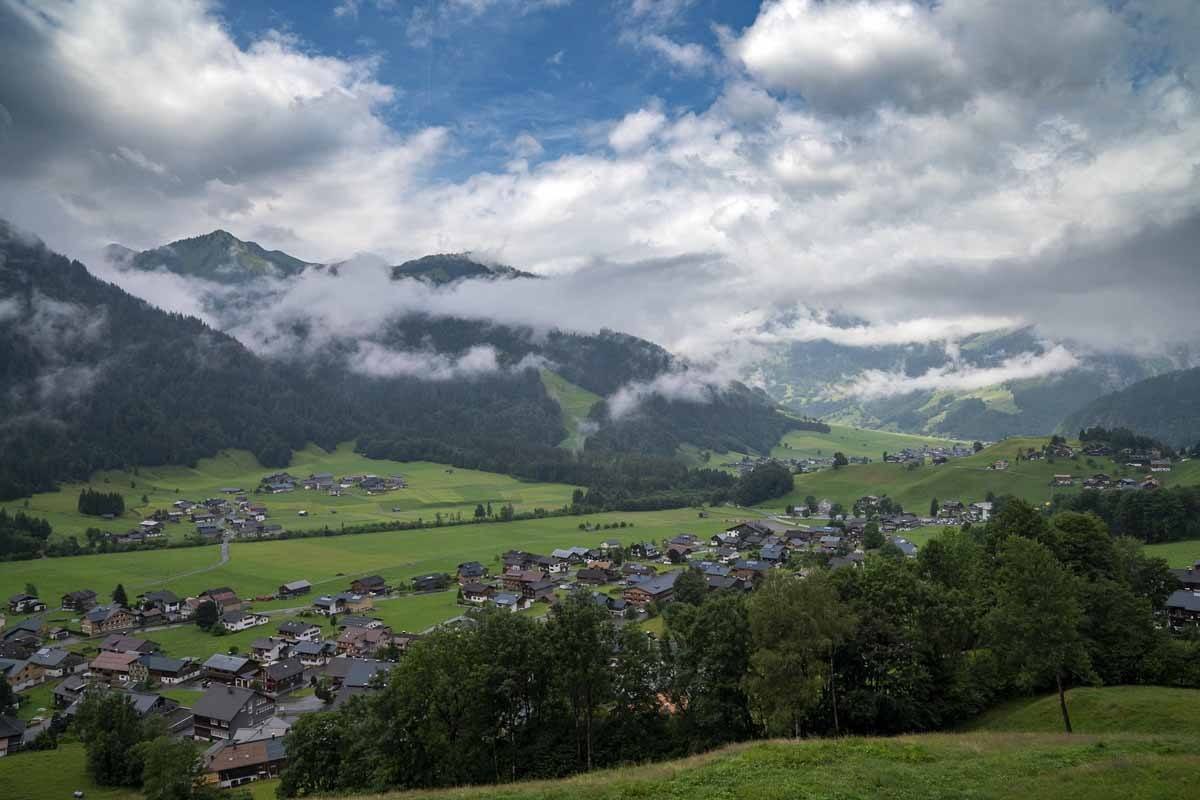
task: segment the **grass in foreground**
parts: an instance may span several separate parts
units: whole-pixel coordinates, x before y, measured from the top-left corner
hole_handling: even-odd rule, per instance
[[[686,760],[596,773],[560,781],[381,795],[396,800],[484,798],[502,800],[621,800],[628,798],[688,798],[692,800],[723,800],[727,798],[841,800],[884,798],[1079,798],[1083,800],[1135,800],[1184,796],[1200,765],[1196,739],[1170,735],[1159,737],[975,733],[955,735],[943,734],[876,739],[777,741],[735,746]]]
[[[1102,688],[1088,687],[1073,688],[1067,692],[1068,709],[1076,732],[1083,734],[1178,734],[1200,738],[1200,690],[1149,686],[1111,686]],[[1016,699],[986,712],[967,726],[968,730],[996,732],[1057,732],[1062,730],[1062,720],[1057,695]]]
[[[0,759],[0,796],[7,800],[69,800],[75,790],[84,791],[86,800],[141,800],[140,792],[126,789],[97,787],[85,772],[85,755],[81,743],[63,744],[56,750],[23,753]]]

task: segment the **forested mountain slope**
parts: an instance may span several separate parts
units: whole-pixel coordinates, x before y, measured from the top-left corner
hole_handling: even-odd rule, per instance
[[[164,312],[91,275],[85,268],[0,223],[0,463],[0,497],[15,497],[50,488],[57,479],[83,478],[96,469],[189,462],[228,447],[250,449],[266,466],[286,465],[292,451],[310,440],[327,447],[356,436],[364,453],[404,460],[423,458],[534,478],[609,488],[607,497],[634,497],[699,484],[668,456],[670,441],[695,436],[700,447],[729,438],[748,450],[767,450],[792,423],[765,398],[739,386],[713,391],[707,403],[651,402],[616,420],[599,410],[592,415],[597,428],[611,433],[590,443],[581,457],[556,446],[567,436],[560,407],[546,391],[537,367],[550,365],[572,383],[601,395],[684,366],[654,344],[613,332],[590,336],[556,332],[537,338],[528,330],[464,320],[404,317],[377,334],[378,344],[401,349],[412,343],[449,360],[485,345],[495,357],[487,369],[452,379],[428,379],[420,373],[378,374],[352,367],[361,342],[343,338],[316,349],[303,359],[266,359],[195,319]],[[621,433],[636,424],[664,432],[651,441]],[[688,421],[688,407],[702,406],[691,414],[707,415],[711,426]]]
[[[1200,441],[1200,367],[1172,372],[1141,381],[1122,390],[1105,395],[1088,404],[1066,418],[1060,429],[1072,433],[1088,427],[1127,428],[1177,447],[1190,447]]]

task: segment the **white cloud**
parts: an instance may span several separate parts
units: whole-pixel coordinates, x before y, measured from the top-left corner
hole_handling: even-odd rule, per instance
[[[908,376],[901,372],[869,370],[858,375],[844,390],[847,395],[871,399],[905,394],[918,391],[944,390],[971,391],[1011,381],[1043,377],[1063,372],[1079,366],[1079,359],[1065,347],[1058,345],[1043,353],[1024,353],[1011,357],[996,367],[977,367],[955,362],[949,365],[930,369],[918,376]]]
[[[700,73],[712,66],[713,62],[711,54],[701,45],[694,43],[679,43],[666,36],[659,34],[649,34],[640,38],[640,42],[668,60],[671,64],[688,73]]]
[[[496,351],[488,346],[473,347],[457,358],[431,352],[395,351],[373,342],[365,341],[359,344],[357,352],[348,362],[349,369],[374,377],[393,377],[406,376],[439,381],[469,378],[497,371],[499,367]]]
[[[613,127],[609,134],[608,140],[611,147],[618,152],[630,151],[646,145],[654,135],[663,128],[667,120],[662,112],[654,108],[644,108],[626,116]]]
[[[649,104],[601,124],[588,146],[549,159],[513,130],[497,137],[499,158],[524,162],[449,180],[436,171],[461,143],[443,127],[397,134],[384,120],[403,92],[379,80],[376,61],[318,56],[306,44],[277,33],[240,45],[202,3],[105,2],[0,4],[0,95],[11,112],[0,171],[0,214],[42,233],[54,247],[82,257],[113,239],[139,248],[221,227],[312,261],[367,250],[394,262],[432,252],[472,251],[563,280],[526,285],[463,286],[441,296],[396,287],[366,270],[343,290],[304,280],[273,313],[315,314],[338,331],[412,307],[592,330],[605,326],[642,335],[689,356],[704,357],[752,344],[820,337],[864,344],[950,338],[985,327],[1036,322],[1049,336],[1144,352],[1200,336],[1192,300],[1200,290],[1194,259],[1200,202],[1200,97],[1188,76],[1200,63],[1200,28],[1187,4],[1145,0],[1128,9],[1095,0],[911,3],[769,2],[749,29],[725,35],[731,63],[709,71],[721,93],[709,106],[690,109]],[[117,280],[169,307],[205,313],[165,276],[121,276]],[[814,318],[784,330],[766,324],[799,307],[838,309],[872,321],[866,329],[841,329]],[[238,335],[268,347],[250,323]],[[651,20],[652,5],[638,3],[636,19]],[[1134,312],[1136,326],[1111,324]]]

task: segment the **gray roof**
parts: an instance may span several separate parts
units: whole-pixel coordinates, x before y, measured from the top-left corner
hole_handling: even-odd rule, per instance
[[[388,672],[392,665],[383,661],[359,659],[351,659],[350,669],[343,681],[343,686],[356,687],[365,687],[369,685],[374,675],[381,672]]]
[[[1169,597],[1166,603],[1167,608],[1174,608],[1194,612],[1200,612],[1200,593],[1195,592],[1188,590],[1181,589],[1173,592]]]
[[[292,651],[298,655],[319,655],[333,648],[332,644],[328,642],[301,641],[292,646]]]
[[[138,661],[149,670],[165,673],[178,673],[183,671],[189,662],[156,654],[148,654],[142,656]]]
[[[53,668],[57,667],[71,655],[68,651],[58,648],[42,648],[35,653],[30,657],[29,661],[34,664],[42,667]]]
[[[245,667],[251,661],[247,658],[221,654],[215,654],[205,661],[203,666],[207,669],[229,672],[237,672]]]
[[[282,680],[304,672],[304,665],[296,658],[291,658],[279,661],[264,668],[264,672],[273,680]]]
[[[193,712],[196,716],[212,718],[227,721],[232,720],[245,705],[251,700],[255,693],[253,690],[238,687],[213,685],[193,704]]]
[[[312,584],[306,580],[298,580],[283,584],[284,588],[290,591],[306,588],[311,588]]]
[[[668,572],[643,581],[637,584],[638,588],[655,595],[664,593],[672,589],[679,574],[678,572]]]
[[[313,623],[296,620],[288,620],[279,624],[276,629],[280,632],[293,632],[298,633],[306,631],[314,627],[320,627]]]

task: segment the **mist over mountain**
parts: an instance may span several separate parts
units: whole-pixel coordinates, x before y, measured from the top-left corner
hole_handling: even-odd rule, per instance
[[[1060,427],[1063,432],[1073,434],[1088,427],[1099,426],[1110,429],[1122,427],[1139,432],[1179,448],[1189,448],[1200,442],[1200,367],[1170,372],[1146,379],[1096,399],[1066,417]]]

